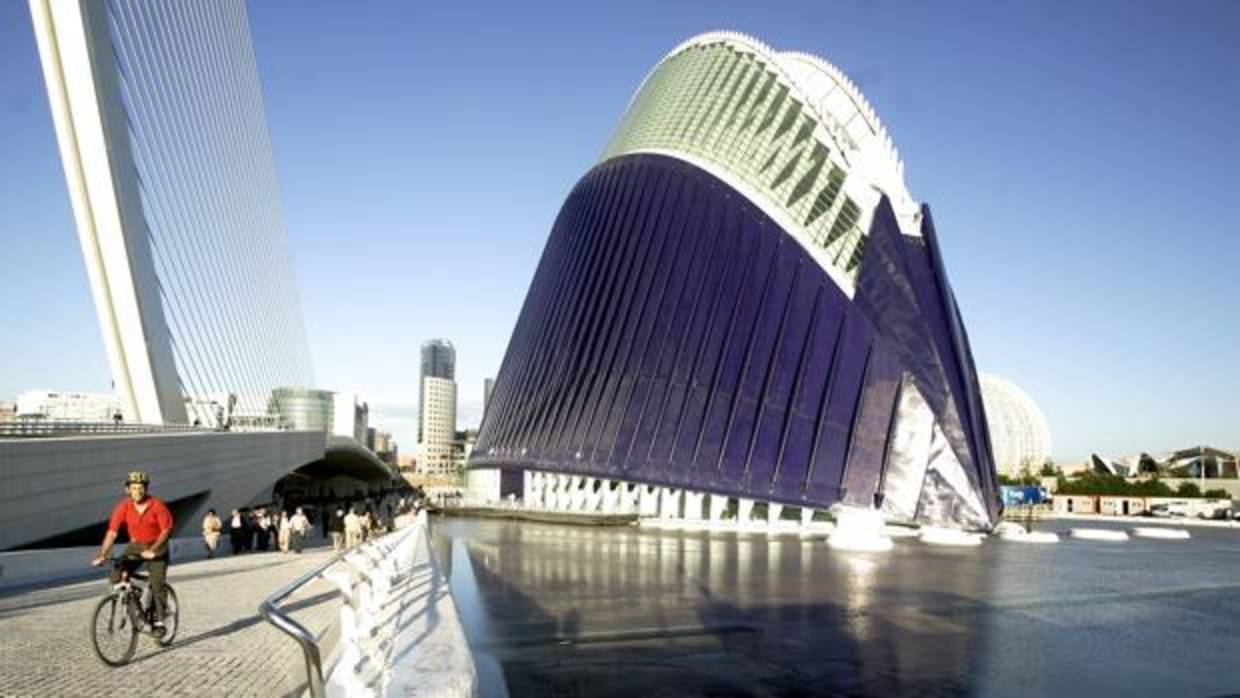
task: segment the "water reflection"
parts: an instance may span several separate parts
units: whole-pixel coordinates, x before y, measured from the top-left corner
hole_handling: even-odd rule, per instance
[[[561,526],[486,520],[445,519],[434,528],[440,550],[451,550],[451,581],[471,645],[499,661],[511,695],[753,694],[780,695],[799,692],[880,695],[914,692],[970,692],[970,665],[983,640],[978,601],[986,595],[985,554],[956,555],[907,546],[881,556],[831,553],[820,540]]]

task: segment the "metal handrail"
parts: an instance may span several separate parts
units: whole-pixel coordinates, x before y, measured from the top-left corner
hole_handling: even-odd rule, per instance
[[[278,590],[264,600],[259,607],[260,615],[279,630],[294,639],[301,647],[305,659],[309,691],[312,698],[325,698],[324,680],[321,655],[317,641],[309,630],[281,610],[278,605],[281,601],[295,593],[299,588],[319,577],[326,570],[352,553],[364,552],[362,549],[378,543],[383,539],[379,538],[355,548],[343,550]],[[406,535],[417,530],[417,525],[408,527]]]
[[[161,425],[119,422],[84,422],[68,420],[27,420],[19,419],[14,421],[0,422],[0,437],[16,437],[21,438],[67,436],[163,433],[209,433],[217,430],[208,427],[173,424]]]

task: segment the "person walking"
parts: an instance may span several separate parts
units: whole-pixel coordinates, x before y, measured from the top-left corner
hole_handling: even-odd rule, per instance
[[[244,519],[238,510],[234,509],[231,514],[229,524],[230,547],[233,555],[243,552],[245,532],[244,527]]]
[[[301,554],[305,537],[310,528],[310,524],[309,520],[305,515],[301,507],[298,507],[294,515],[290,520],[291,538],[291,544],[295,552]]]
[[[291,526],[290,519],[286,511],[282,510],[277,524],[278,538],[278,547],[282,553],[288,553],[290,544],[291,532]]]
[[[257,550],[264,552],[268,551],[271,532],[270,521],[265,510],[258,510],[256,521],[257,541]]]
[[[338,552],[344,548],[344,532],[345,528],[344,523],[345,518],[343,509],[338,508],[330,518],[327,523],[327,527],[331,538],[334,550]]]
[[[374,523],[373,517],[369,508],[360,516],[361,541],[364,542],[370,540]]]
[[[361,542],[361,520],[354,510],[350,509],[343,521],[345,534],[345,543],[347,548],[353,548]]]
[[[214,509],[209,509],[202,522],[202,534],[207,552],[208,560],[214,557],[218,547],[222,529],[222,522]]]

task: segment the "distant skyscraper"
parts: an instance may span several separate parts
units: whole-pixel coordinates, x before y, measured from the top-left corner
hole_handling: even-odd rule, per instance
[[[484,393],[483,416],[484,419],[488,410],[495,382],[494,378],[486,378],[484,381]]]
[[[421,350],[421,372],[419,388],[418,470],[425,473],[442,474],[452,468],[452,443],[455,436],[456,418],[455,349],[450,341],[443,339],[432,339],[423,343]]]
[[[456,385],[453,380],[425,375],[422,379],[421,391],[423,398],[423,407],[420,413],[419,424],[422,436],[420,440],[418,468],[420,472],[431,474],[443,474],[451,470],[453,463],[453,443],[456,433]]]
[[[426,414],[426,396],[424,382],[425,378],[439,378],[454,382],[455,366],[455,349],[450,341],[443,339],[432,339],[423,343],[421,350],[421,371],[419,385],[419,424],[418,439],[420,444],[423,440],[423,422],[422,415]],[[455,415],[455,403],[452,409]]]

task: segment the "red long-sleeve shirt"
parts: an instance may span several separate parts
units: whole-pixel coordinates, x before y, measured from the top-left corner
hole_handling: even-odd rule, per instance
[[[155,542],[160,534],[173,528],[174,520],[170,511],[160,499],[153,497],[146,497],[147,506],[143,512],[139,512],[132,500],[127,498],[119,502],[114,509],[109,520],[108,527],[109,532],[119,532],[120,527],[124,525],[131,541],[149,545]]]

